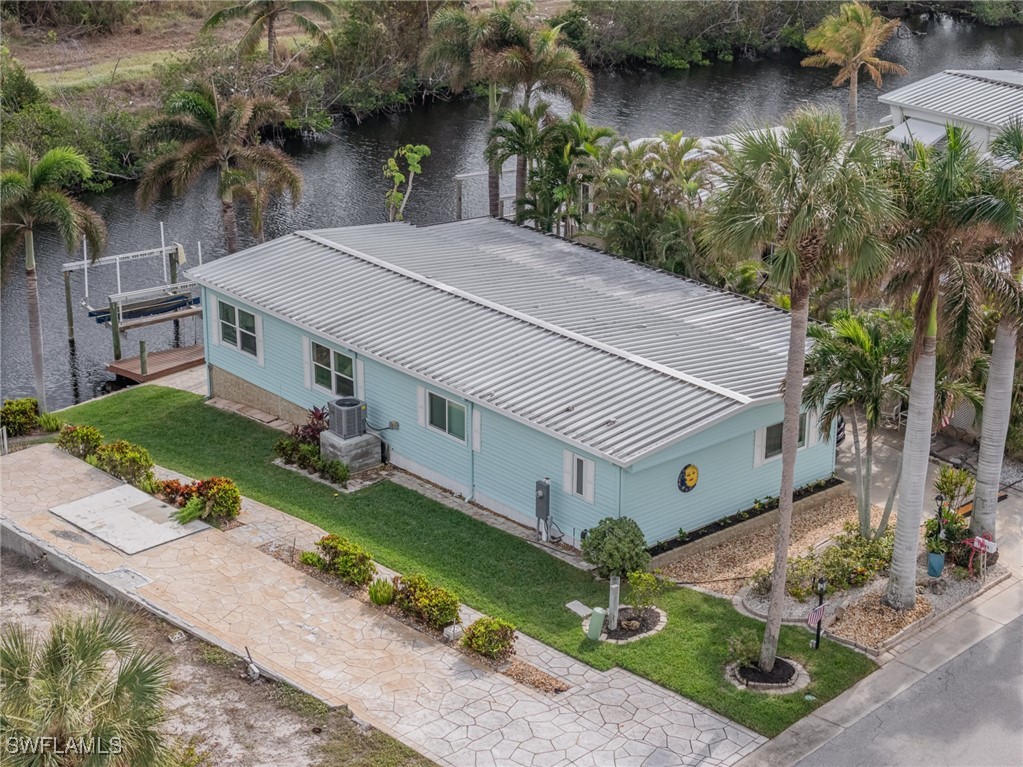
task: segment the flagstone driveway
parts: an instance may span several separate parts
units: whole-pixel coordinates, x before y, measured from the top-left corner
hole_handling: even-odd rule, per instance
[[[46,444],[2,457],[4,537],[17,535],[70,562],[111,588],[207,639],[240,654],[250,652],[257,665],[332,705],[348,704],[355,715],[408,744],[440,764],[459,767],[580,765],[586,766],[730,765],[765,741],[761,736],[650,682],[617,668],[601,673],[527,637],[520,638],[519,657],[574,685],[568,692],[550,696],[523,686],[359,601],[317,581],[254,548],[272,539],[306,548],[323,533],[318,528],[245,498],[240,526],[226,533],[212,528],[128,557],[49,512],[49,508],[115,487],[121,483]]]

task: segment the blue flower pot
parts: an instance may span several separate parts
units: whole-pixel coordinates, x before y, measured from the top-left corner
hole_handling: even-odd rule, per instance
[[[944,566],[945,557],[945,553],[932,553],[928,552],[927,559],[927,572],[930,577],[940,577]]]

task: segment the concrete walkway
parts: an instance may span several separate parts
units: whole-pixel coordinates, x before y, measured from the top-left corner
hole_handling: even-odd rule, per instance
[[[573,765],[599,767],[606,765],[732,765],[765,741],[762,737],[646,680],[619,669],[600,673],[553,649],[523,637],[518,657],[574,685],[570,691],[552,697],[525,687],[356,600],[305,575],[254,548],[272,540],[307,549],[323,532],[314,526],[245,498],[240,526],[227,532],[211,529],[129,556],[75,528],[47,510],[52,507],[115,487],[121,483],[48,445],[40,445],[0,458],[3,481],[3,545],[45,551],[52,566],[69,570],[106,590],[139,603],[183,628],[240,655],[247,649],[260,667],[330,704],[347,704],[356,715],[441,764],[456,767]]]

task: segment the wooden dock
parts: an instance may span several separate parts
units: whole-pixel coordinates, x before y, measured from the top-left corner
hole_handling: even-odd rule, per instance
[[[139,356],[117,360],[107,365],[107,371],[139,383],[148,382],[170,374],[202,365],[205,361],[204,348],[201,344],[152,352],[147,355],[147,373],[142,375]]]

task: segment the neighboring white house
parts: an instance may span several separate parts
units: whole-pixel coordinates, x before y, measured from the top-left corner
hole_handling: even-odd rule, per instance
[[[883,121],[893,126],[885,136],[891,140],[905,143],[919,141],[929,146],[944,138],[946,124],[961,126],[969,131],[973,141],[985,151],[998,131],[1014,119],[1023,119],[1023,70],[946,70],[879,97],[880,102],[890,107],[890,117]]]

